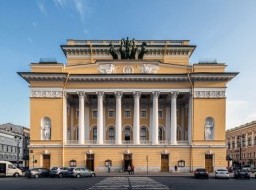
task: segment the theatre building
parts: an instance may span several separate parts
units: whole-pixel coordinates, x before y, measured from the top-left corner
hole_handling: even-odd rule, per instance
[[[176,165],[181,172],[191,171],[201,166],[209,171],[226,166],[225,122],[226,106],[226,84],[238,73],[225,71],[226,65],[222,63],[212,62],[203,62],[191,65],[188,60],[197,46],[190,45],[188,40],[131,40],[127,39],[118,40],[68,40],[66,45],[60,45],[67,59],[65,63],[59,63],[52,60],[42,59],[37,63],[30,63],[30,72],[19,72],[19,75],[29,83],[30,92],[30,126],[31,130],[30,145],[30,167],[77,166],[85,166],[97,172],[106,172],[109,164],[112,171],[122,171],[127,169],[128,165],[134,165],[136,172],[146,172],[173,171]]]

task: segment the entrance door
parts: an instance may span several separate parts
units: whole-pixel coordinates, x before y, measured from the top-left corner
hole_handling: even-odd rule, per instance
[[[128,166],[130,165],[131,167],[132,163],[132,154],[124,154],[124,171],[127,171]]]
[[[87,154],[86,165],[89,170],[94,171],[94,154]]]
[[[50,168],[50,154],[47,154],[43,155],[43,168],[51,169]]]
[[[161,154],[161,171],[169,172],[169,154]]]
[[[211,154],[212,155],[208,154],[206,155],[205,156],[205,169],[209,172],[213,172],[213,155]]]

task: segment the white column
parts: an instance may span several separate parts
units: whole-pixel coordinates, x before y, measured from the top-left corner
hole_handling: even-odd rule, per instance
[[[171,92],[172,97],[171,98],[171,144],[175,145],[176,143],[177,145],[177,113],[176,115],[177,111],[177,100],[178,92]]]
[[[158,98],[160,94],[160,92],[159,91],[155,91],[151,94],[153,94],[153,111],[152,128],[152,144],[157,145],[159,143],[158,134],[159,129],[158,112]]]
[[[193,98],[191,93],[189,97],[188,110],[188,141],[190,145],[192,142],[192,104]]]
[[[248,147],[248,133],[246,133],[245,138],[245,147]]]
[[[237,136],[235,136],[235,148],[237,148],[238,147],[237,142]]]
[[[85,93],[83,92],[78,92],[79,98],[79,131],[78,144],[84,144],[84,101]]]
[[[115,144],[122,144],[122,101],[121,103],[123,93],[121,91],[117,91],[116,93],[115,91],[116,103],[116,116],[115,133],[116,137],[115,140]]]
[[[71,120],[70,118],[71,122],[70,124],[71,126],[71,139],[69,140],[74,140],[74,109],[71,104],[70,111],[70,116]]]
[[[184,142],[185,138],[185,133],[184,118],[184,111],[185,113],[184,107],[185,106],[181,105],[181,134],[182,132],[181,136],[181,140],[183,140]]]
[[[90,133],[89,134],[90,129],[89,131],[90,126],[89,128],[90,124],[89,117],[89,106],[87,102],[85,105],[84,115],[85,119],[85,141],[89,141],[90,139],[89,135]]]
[[[133,134],[134,144],[140,144],[140,100],[141,92],[137,91],[133,93],[134,95],[134,115],[133,128],[134,130],[133,129]]]
[[[67,136],[67,94],[65,93],[63,93],[63,143],[66,144]]]
[[[149,138],[150,142],[152,142],[152,138],[153,128],[153,123],[152,125],[153,121],[153,112],[152,105],[150,105],[150,122],[149,126],[150,124],[149,128],[150,126],[149,131]]]
[[[171,122],[170,117],[171,115],[170,106],[168,103],[166,106],[166,131],[165,136],[166,134],[165,138],[168,142],[169,144],[170,140],[170,130]]]
[[[254,131],[252,131],[251,144],[253,147],[254,145]]]
[[[98,98],[98,102],[97,117],[97,144],[103,144],[103,100],[104,92],[100,91],[97,92]]]

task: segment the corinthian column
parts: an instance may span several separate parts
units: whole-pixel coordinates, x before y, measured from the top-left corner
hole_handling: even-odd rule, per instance
[[[122,132],[121,128],[122,124],[122,116],[121,118],[122,112],[122,106],[121,108],[122,102],[121,104],[122,94],[124,94],[120,91],[116,91],[118,92],[115,92],[116,100],[116,122],[115,131],[116,135],[115,133],[116,138],[115,140],[115,144],[122,144],[122,135],[121,131]]]
[[[152,93],[153,97],[153,113],[152,117],[153,115],[152,122],[152,144],[157,145],[159,142],[158,135],[159,131],[158,127],[159,129],[158,113],[158,98],[160,94],[160,92],[159,91],[155,91]]]
[[[83,92],[78,92],[79,98],[79,129],[78,144],[84,144],[84,105],[85,93]]]
[[[66,144],[67,136],[67,98],[68,96],[66,92],[64,93],[63,94],[63,143]]]
[[[171,144],[175,145],[176,143],[177,145],[177,113],[176,115],[177,111],[177,100],[178,92],[171,92],[171,120]]]
[[[133,134],[134,144],[140,144],[140,98],[141,92],[136,91],[136,92],[132,93],[134,94],[134,122],[133,124],[134,132]]]
[[[97,117],[97,144],[103,144],[103,100],[104,92],[100,91],[98,92],[96,92],[98,96],[98,102]]]

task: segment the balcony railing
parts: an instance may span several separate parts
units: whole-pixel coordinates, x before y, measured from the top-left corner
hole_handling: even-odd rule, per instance
[[[84,143],[86,145],[97,145],[97,140],[85,140]],[[153,145],[153,142],[149,140],[141,140],[139,145]],[[78,140],[67,140],[66,144],[69,145],[77,145],[79,144]],[[170,140],[163,140],[158,142],[159,145],[172,145]],[[103,143],[103,145],[113,145],[115,144],[115,140],[104,140]],[[130,140],[123,140],[122,143],[122,145],[134,145],[134,141]],[[177,145],[187,145],[190,143],[187,141],[177,141]]]

